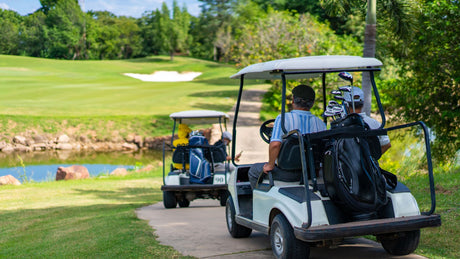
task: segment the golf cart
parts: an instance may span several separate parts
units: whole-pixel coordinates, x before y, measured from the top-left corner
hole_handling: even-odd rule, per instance
[[[199,126],[208,126],[212,124],[219,124],[219,139],[226,128],[226,124],[229,117],[226,113],[209,110],[191,110],[173,113],[169,116],[174,121],[171,140],[172,154],[172,162],[169,173],[165,174],[165,152],[166,154],[165,145],[163,145],[163,184],[161,188],[163,192],[163,202],[165,208],[176,208],[177,204],[181,207],[188,207],[191,201],[195,199],[219,199],[221,206],[225,206],[228,195],[227,185],[229,177],[229,165],[227,161],[227,148],[221,141],[217,141],[214,145],[210,145],[208,139],[198,130],[193,131],[188,125]],[[178,135],[175,140],[176,127],[178,130]]]
[[[226,220],[229,233],[235,238],[248,237],[254,229],[270,236],[272,250],[275,258],[309,258],[310,246],[330,246],[339,244],[344,238],[367,235],[374,235],[388,253],[395,255],[404,255],[413,252],[418,246],[421,228],[441,226],[441,219],[439,215],[433,214],[435,209],[435,192],[428,130],[423,122],[416,122],[385,129],[385,116],[374,79],[374,73],[380,70],[382,64],[378,59],[353,56],[311,56],[278,60],[251,65],[241,70],[230,78],[241,79],[233,126],[234,139],[232,148],[234,152],[238,139],[236,135],[238,115],[245,79],[282,80],[281,127],[284,133],[283,140],[277,162],[277,170],[300,174],[301,180],[297,182],[283,182],[274,180],[271,172],[262,174],[253,190],[250,184],[248,173],[251,165],[237,165],[237,172],[231,175],[228,187],[230,193],[226,207]],[[423,129],[428,169],[429,186],[431,197],[431,209],[427,212],[420,212],[417,202],[407,186],[397,180],[396,176],[381,169],[377,162],[381,154],[378,136],[386,135],[390,131],[419,125]],[[297,130],[287,131],[284,124],[287,80],[306,79],[319,79],[322,84],[321,92],[317,91],[322,96],[323,118],[328,130],[303,135]],[[353,112],[347,113],[343,95],[348,94],[353,96],[353,78],[351,73],[369,73],[371,80],[373,93],[379,109],[381,124],[379,128],[371,129],[364,123],[361,116]],[[327,93],[326,82],[327,75],[332,73],[333,78],[337,74],[352,84]],[[260,128],[260,134],[263,140],[268,143],[271,137],[270,120],[263,123]],[[347,153],[349,161],[345,161],[346,145],[356,152]],[[326,100],[332,94],[331,101]]]

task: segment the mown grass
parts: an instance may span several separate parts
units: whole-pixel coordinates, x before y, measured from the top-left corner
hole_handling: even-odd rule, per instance
[[[169,134],[172,124],[169,114],[177,111],[195,109],[212,109],[227,112],[234,106],[237,95],[239,81],[228,78],[237,71],[234,67],[213,62],[184,57],[176,57],[173,62],[164,56],[120,61],[79,61],[55,60],[15,56],[0,55],[0,140],[6,140],[19,133],[40,134],[60,134],[64,133],[79,136],[85,136],[99,140],[112,140],[132,133],[144,136],[156,136]],[[197,79],[187,82],[146,82],[123,75],[123,73],[134,73],[149,74],[162,70],[183,72],[190,71],[203,73]]]
[[[19,186],[1,186],[0,191],[0,215],[1,219],[0,224],[0,258],[131,258],[178,258],[182,256],[170,247],[160,245],[156,239],[152,229],[146,222],[138,219],[135,213],[135,209],[161,201],[162,197],[160,189],[161,182],[160,171],[138,174],[125,177],[101,177],[84,180],[34,183],[30,183]]]
[[[172,62],[168,57],[157,57],[118,61],[71,61],[0,55],[0,114],[9,115],[52,116],[59,116],[78,117],[82,116],[155,115],[164,115],[185,109],[200,109],[212,104],[216,107],[227,112],[233,105],[238,89],[238,81],[228,78],[237,71],[231,66],[192,58],[178,57]],[[185,72],[187,71],[202,72],[201,76],[190,82],[146,82],[123,75],[123,73],[136,73],[149,74],[161,70]]]

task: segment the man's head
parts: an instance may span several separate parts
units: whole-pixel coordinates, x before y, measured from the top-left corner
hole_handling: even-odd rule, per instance
[[[227,144],[231,142],[232,140],[232,136],[230,132],[226,131],[225,130],[222,134],[222,138],[224,142],[225,141]]]
[[[352,102],[354,102],[354,105],[355,109],[360,109],[363,107],[364,101],[364,93],[361,88],[354,86],[353,87],[353,99],[352,96],[352,92],[345,92],[343,96],[344,96],[345,99],[344,100],[348,105],[348,107],[352,107],[353,106]]]
[[[298,85],[292,90],[293,98],[293,103],[297,108],[306,110],[310,110],[314,103],[315,97],[315,93],[313,89],[309,86],[305,85]]]

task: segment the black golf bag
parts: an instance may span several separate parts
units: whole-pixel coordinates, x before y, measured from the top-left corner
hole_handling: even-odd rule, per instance
[[[346,214],[350,216],[355,220],[373,218],[376,214],[377,210],[387,203],[385,179],[382,175],[379,165],[375,157],[380,157],[380,146],[377,137],[366,137],[365,134],[357,134],[361,136],[351,136],[344,133],[344,137],[337,137],[332,139],[327,143],[324,155],[324,179],[326,190],[331,200]],[[361,116],[357,114],[349,114],[345,118],[335,121],[331,126],[331,130],[339,130],[343,132],[365,132],[370,130],[368,125],[365,124]]]

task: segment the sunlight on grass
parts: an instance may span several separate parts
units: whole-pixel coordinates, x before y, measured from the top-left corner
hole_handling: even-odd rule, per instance
[[[142,257],[157,258],[179,258],[180,254],[169,247],[161,246],[155,239],[153,231],[146,221],[138,220],[135,214],[135,209],[161,201],[162,195],[160,188],[162,180],[160,176],[162,172],[156,171],[152,173],[144,173],[122,177],[95,178],[82,180],[35,183],[31,183],[20,186],[3,186],[0,190],[0,210],[2,235],[0,237],[0,258],[26,258],[32,256],[61,258],[66,257],[90,258],[99,257],[105,258],[116,257],[138,258]]]

